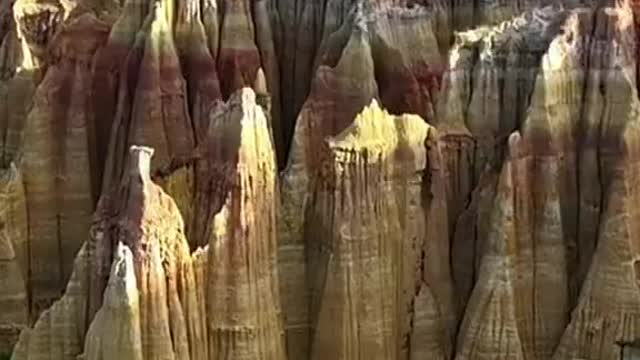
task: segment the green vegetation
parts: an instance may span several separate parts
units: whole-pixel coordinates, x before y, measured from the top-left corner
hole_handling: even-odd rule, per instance
[[[11,358],[11,354],[9,353],[0,353],[0,360],[9,360]]]

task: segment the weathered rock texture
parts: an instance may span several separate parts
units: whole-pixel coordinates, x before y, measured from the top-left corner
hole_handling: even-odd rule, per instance
[[[89,14],[84,14],[62,25],[52,42],[51,63],[34,96],[33,105],[25,121],[23,137],[22,157],[20,163],[23,174],[29,216],[39,221],[30,222],[29,231],[32,304],[36,312],[47,307],[51,301],[59,296],[59,292],[71,273],[73,258],[86,238],[94,206],[92,185],[96,180],[92,179],[93,145],[90,135],[91,130],[90,81],[91,61],[93,54],[106,38],[108,27]]]
[[[0,0],[0,352],[14,347],[13,359],[204,359],[350,360],[619,359],[624,345],[640,342],[639,146],[640,2],[633,0],[483,0],[125,0]]]
[[[86,358],[95,359],[103,358],[134,359],[143,359],[140,323],[140,304],[137,286],[133,256],[130,249],[119,242],[114,253],[108,284],[104,292],[103,306],[96,314],[86,334],[84,350]]]
[[[363,356],[374,359],[417,358],[444,359],[451,355],[453,328],[451,320],[453,297],[452,281],[449,272],[441,272],[439,262],[449,257],[447,226],[443,184],[435,131],[416,115],[393,116],[381,109],[375,101],[354,119],[354,123],[335,137],[327,139],[324,148],[324,169],[315,183],[307,212],[305,231],[307,241],[308,281],[310,292],[310,359],[349,359]]]
[[[209,131],[210,139],[205,152],[209,168],[205,179],[209,180],[209,200],[218,199],[222,207],[211,219],[208,257],[207,306],[210,353],[211,358],[254,359],[286,359],[285,351],[278,282],[276,230],[276,211],[278,202],[276,182],[277,177],[275,153],[267,119],[261,107],[256,105],[253,92],[247,88],[232,96],[227,106],[213,117]],[[222,188],[213,187],[218,183]]]
[[[256,359],[286,359],[277,276],[276,218],[277,200],[275,150],[264,110],[256,103],[254,93],[248,88],[236,94],[212,116],[207,141],[200,151],[208,157],[202,160],[208,171],[202,174],[210,187],[205,194],[207,203],[219,201],[221,207],[207,216],[208,245],[191,256],[184,232],[184,223],[176,203],[150,178],[152,149],[132,146],[121,181],[103,194],[94,218],[89,238],[76,257],[73,274],[63,297],[42,313],[32,329],[24,332],[16,348],[15,359],[24,359],[45,356],[61,359],[82,354],[87,359],[123,358],[128,359],[201,359],[217,358]]]
[[[4,309],[0,313],[0,346],[4,349],[9,349],[16,340],[18,335],[22,328],[28,325],[29,315],[26,278],[28,280],[28,274],[25,270],[29,268],[28,251],[26,207],[24,190],[21,176],[15,165],[11,164],[9,168],[4,170],[0,175],[0,196],[2,207],[0,207],[0,252],[0,286],[3,290],[0,294],[0,308]]]

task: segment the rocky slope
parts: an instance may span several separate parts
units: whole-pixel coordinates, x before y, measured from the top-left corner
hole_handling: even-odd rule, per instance
[[[640,215],[636,205],[640,198],[640,71],[640,1],[293,0],[0,0],[0,352],[13,349],[13,359],[371,359],[524,360],[620,359],[623,345],[640,341]]]

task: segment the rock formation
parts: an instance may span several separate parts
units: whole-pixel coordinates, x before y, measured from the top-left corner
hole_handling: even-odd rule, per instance
[[[140,304],[134,267],[133,256],[130,249],[125,245],[119,242],[114,252],[114,256],[108,284],[104,292],[103,306],[96,314],[87,332],[84,349],[85,357],[90,359],[101,358],[142,359],[142,345],[140,329]]]
[[[29,268],[28,252],[26,206],[24,190],[21,176],[15,165],[11,164],[9,168],[4,170],[0,175],[0,194],[2,201],[2,206],[0,210],[0,262],[0,286],[3,290],[0,294],[0,307],[4,310],[0,311],[0,347],[4,349],[11,348],[22,328],[29,324],[29,312],[27,292],[27,285],[28,273],[24,271]]]
[[[276,216],[277,200],[275,150],[264,111],[256,103],[253,91],[246,89],[233,96],[211,120],[208,140],[201,151],[206,157],[208,181],[207,204],[218,201],[222,206],[207,216],[208,244],[191,256],[184,232],[185,226],[176,203],[151,180],[151,148],[132,146],[126,161],[126,169],[120,182],[103,195],[94,217],[89,239],[76,257],[74,271],[63,297],[42,313],[32,330],[25,330],[16,348],[15,359],[26,359],[47,354],[47,344],[58,344],[49,355],[60,359],[81,354],[88,359],[112,358],[203,359],[213,357],[285,359],[285,352],[277,277]],[[107,335],[115,331],[119,333],[119,338]],[[221,181],[226,187],[215,187]]]
[[[93,184],[96,180],[92,179],[93,147],[90,134],[92,127],[91,123],[90,88],[91,59],[97,48],[103,44],[109,28],[90,14],[83,14],[69,22],[62,24],[52,43],[51,63],[34,96],[32,107],[25,120],[22,151],[20,164],[23,174],[29,216],[40,220],[30,223],[29,231],[32,302],[36,312],[46,308],[52,300],[58,297],[60,289],[70,275],[74,256],[86,238],[94,205]]]
[[[261,107],[256,104],[255,95],[250,89],[244,89],[233,94],[226,106],[211,119],[203,162],[207,162],[207,173],[203,175],[201,184],[205,184],[203,200],[209,205],[219,206],[216,210],[202,213],[209,214],[209,239],[205,290],[206,295],[210,358],[256,359],[286,359],[278,280],[276,230],[276,211],[278,207],[277,172],[275,149],[269,127],[268,119]]]
[[[640,2],[633,0],[551,0],[485,1],[454,0],[0,0],[0,353],[13,349],[12,359],[240,359],[523,360],[620,359],[623,346],[640,342],[640,248],[637,242],[640,87]]]
[[[305,220],[305,237],[307,241],[308,283],[310,291],[310,314],[311,330],[310,359],[366,357],[376,359],[403,358],[421,358],[444,359],[451,355],[453,287],[449,272],[440,272],[439,260],[449,258],[449,244],[442,175],[437,165],[440,161],[433,128],[429,127],[420,117],[406,115],[394,117],[380,108],[374,99],[344,132],[326,140],[323,171],[314,185]],[[412,330],[417,332],[415,342],[407,343],[414,336]],[[354,274],[367,273],[363,278]]]

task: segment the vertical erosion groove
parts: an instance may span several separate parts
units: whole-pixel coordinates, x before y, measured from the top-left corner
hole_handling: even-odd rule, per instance
[[[640,203],[639,0],[539,0],[0,0],[0,354],[12,350],[12,359],[253,360],[472,360],[495,359],[552,360],[614,360],[633,352],[640,340],[640,209]]]

